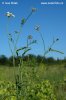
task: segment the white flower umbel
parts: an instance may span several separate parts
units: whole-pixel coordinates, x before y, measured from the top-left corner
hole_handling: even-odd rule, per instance
[[[15,17],[15,15],[14,14],[10,12],[6,12],[6,16],[9,17]]]

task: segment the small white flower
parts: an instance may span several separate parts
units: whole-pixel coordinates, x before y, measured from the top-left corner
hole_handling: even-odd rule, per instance
[[[6,16],[9,17],[14,17],[16,16],[12,13],[8,12],[6,12]]]
[[[38,24],[36,27],[35,25],[35,30],[39,31],[40,27]]]
[[[37,9],[36,8],[32,8],[32,12],[35,12]]]

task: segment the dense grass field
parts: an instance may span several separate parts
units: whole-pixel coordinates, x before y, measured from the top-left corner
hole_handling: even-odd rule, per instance
[[[64,64],[58,65],[59,64],[53,65],[48,65],[40,64],[40,65],[33,68],[31,67],[25,67],[25,69],[24,70],[31,74],[33,70],[34,70],[34,71],[33,75],[32,80],[36,80],[34,73],[36,72],[37,78],[38,79],[39,77],[39,81],[45,80],[49,80],[50,82],[54,87],[54,92],[56,96],[57,100],[66,100],[66,67],[65,69]],[[12,67],[5,66],[5,67],[0,65],[0,81],[5,81],[5,82],[9,81],[14,83],[14,68]],[[20,72],[19,71],[18,67],[16,67],[15,70],[16,73]]]

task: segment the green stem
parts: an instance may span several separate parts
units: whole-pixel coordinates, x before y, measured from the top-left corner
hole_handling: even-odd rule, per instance
[[[25,21],[25,24],[29,18],[30,18],[33,13],[32,10],[29,15],[27,17]]]
[[[43,38],[42,33],[39,31],[43,44],[44,50],[44,58],[45,56],[45,42]]]
[[[9,47],[12,55],[13,57],[13,51],[12,51],[9,39],[9,29],[8,31],[9,27],[9,20],[8,18],[7,29],[7,33],[6,31],[7,34]]]
[[[20,58],[20,63],[19,68],[19,72],[20,84],[22,80],[22,72],[21,72],[23,64],[23,58]],[[22,30],[23,25],[24,26],[23,24],[21,28],[20,26],[20,31],[16,40],[15,47],[14,45],[14,50],[16,53],[16,48],[20,35],[20,34]],[[26,23],[28,19],[29,19],[32,14],[32,12],[31,12],[26,19],[25,23]],[[14,58],[13,61],[14,63]]]
[[[8,31],[9,27],[9,21],[10,19],[8,17],[7,29],[7,33],[6,31],[8,38],[8,42],[11,53],[13,58],[13,62],[14,72],[14,77],[15,75],[15,64],[14,53],[12,50],[10,43],[9,36],[9,29]]]
[[[46,49],[45,54],[45,55],[49,53],[50,51],[48,50],[54,46],[53,45],[57,42],[55,41],[53,42],[52,43],[49,48],[47,51]]]
[[[31,16],[33,12],[31,11],[27,18],[26,17],[25,23],[21,26],[20,27],[20,31],[16,40],[15,47],[14,49],[16,50],[16,46],[18,42],[22,29],[22,28],[27,21]]]

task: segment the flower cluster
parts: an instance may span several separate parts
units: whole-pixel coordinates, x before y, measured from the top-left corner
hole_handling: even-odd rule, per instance
[[[10,12],[6,12],[6,15],[9,19],[11,17],[15,17],[15,15],[14,14]]]

